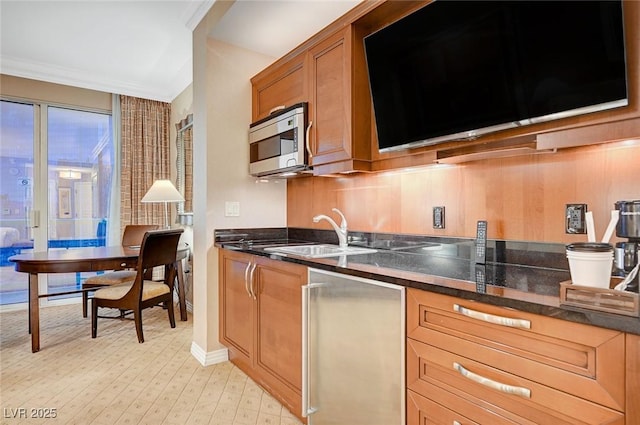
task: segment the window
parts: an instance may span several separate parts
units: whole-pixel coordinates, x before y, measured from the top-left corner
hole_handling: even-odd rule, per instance
[[[112,179],[115,159],[112,132],[112,121],[110,113],[81,110],[41,104],[22,103],[2,100],[1,104],[0,143],[1,184],[0,189],[0,229],[4,235],[0,246],[0,304],[26,302],[28,275],[14,271],[7,257],[33,249],[72,249],[77,247],[105,245],[112,192]],[[84,277],[80,275],[54,274],[47,277],[42,292],[61,292],[78,287]],[[39,211],[39,220],[35,219]]]

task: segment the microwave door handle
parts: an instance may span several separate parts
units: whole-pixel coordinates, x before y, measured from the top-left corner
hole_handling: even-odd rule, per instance
[[[306,136],[305,134],[306,140],[306,147],[308,154],[309,158],[313,157],[313,154],[311,150],[310,143],[310,132],[312,125],[312,121],[309,121],[309,123],[306,130]]]

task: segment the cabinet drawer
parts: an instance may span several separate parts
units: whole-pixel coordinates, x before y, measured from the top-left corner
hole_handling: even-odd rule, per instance
[[[428,398],[411,391],[407,391],[407,425],[465,425],[486,424],[497,425],[530,424],[530,422],[526,421],[517,422],[506,418],[496,413],[473,404],[458,396],[434,386],[432,391],[429,391]]]
[[[448,352],[456,356],[503,371],[509,375],[564,392],[624,412],[624,333],[508,309],[419,290],[409,290],[407,294],[407,333],[409,337]]]
[[[571,424],[575,423],[596,424],[624,424],[624,415],[620,412],[507,372],[497,367],[489,366],[434,346],[409,339],[407,345],[407,385],[409,389],[429,398],[441,397],[440,392],[451,393],[481,408],[497,413],[518,423],[545,424]]]

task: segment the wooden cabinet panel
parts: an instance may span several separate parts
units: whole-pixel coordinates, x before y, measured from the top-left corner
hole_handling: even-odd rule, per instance
[[[287,398],[287,407],[293,412],[298,414],[302,411],[301,400],[302,370],[302,334],[301,330],[302,316],[301,306],[302,286],[306,281],[307,269],[303,266],[259,258],[255,278],[255,288],[257,303],[256,353],[255,358],[256,365],[263,373],[271,375],[275,381],[270,385]]]
[[[620,332],[579,324],[409,288],[407,295],[407,387],[431,399],[434,387],[451,392],[477,405],[519,422],[525,418],[536,423],[554,423],[625,424],[625,335]]]
[[[472,353],[474,358],[487,364],[498,365],[504,369],[522,376],[618,410],[624,410],[624,350],[624,334],[620,332],[579,324],[436,294],[426,294],[421,291],[411,292],[409,296],[414,316],[409,316],[408,335],[413,338],[435,344],[447,346],[449,350],[463,354]],[[530,329],[509,327],[467,317],[455,310],[455,305],[481,314],[507,318],[513,322],[521,320],[529,323]]]
[[[287,107],[300,102],[306,101],[305,89],[304,54],[299,54],[286,62],[273,67],[269,67],[251,79],[252,85],[252,121],[256,121],[269,115],[270,110],[276,107],[283,106]]]
[[[220,277],[219,281],[220,303],[220,335],[223,341],[229,348],[229,356],[231,360],[238,360],[249,366],[253,352],[253,303],[247,292],[245,274],[251,264],[252,256],[246,254],[222,250],[219,259],[219,271]]]
[[[347,159],[351,157],[350,99],[350,62],[349,57],[350,51],[349,26],[343,31],[339,32],[323,41],[309,50],[308,57],[308,64],[310,95],[310,119],[313,123],[310,132],[310,143],[313,154],[311,161],[313,165],[318,165]]]
[[[626,416],[627,418],[626,425],[635,425],[640,424],[640,335],[626,334]]]
[[[221,342],[228,347],[230,360],[261,386],[266,389],[287,408],[301,419],[302,405],[301,393],[302,379],[302,286],[307,282],[307,267],[223,249],[219,254],[220,328]]]
[[[494,412],[500,411],[517,422],[528,422],[538,424],[570,424],[579,421],[589,424],[624,424],[624,414],[620,412],[574,396],[563,391],[536,382],[505,371],[508,367],[489,366],[473,359],[473,353],[469,353],[465,356],[409,339],[407,347],[407,382],[408,388],[430,398],[436,396],[439,391],[449,391],[484,409]],[[464,376],[454,368],[454,364],[459,364],[472,373],[481,377],[484,385],[476,382]],[[490,388],[488,379],[496,383],[496,389]],[[519,395],[520,390],[529,392],[529,396]]]
[[[371,102],[368,90],[368,82],[364,65],[364,50],[361,29],[348,25],[341,30],[325,38],[310,48],[307,54],[307,79],[309,98],[309,118],[312,124],[309,134],[309,143],[312,153],[311,162],[314,167],[314,174],[318,175],[359,170],[369,171],[370,167],[370,118]]]
[[[429,392],[429,398],[424,397],[413,391],[407,391],[407,424],[412,425],[449,425],[453,424],[466,425],[479,425],[484,424],[499,425],[520,424],[535,425],[530,422],[518,422],[510,420],[499,415],[494,412],[479,407],[454,394],[433,386],[433,391]]]

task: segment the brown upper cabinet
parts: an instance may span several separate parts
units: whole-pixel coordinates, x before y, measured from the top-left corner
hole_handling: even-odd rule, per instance
[[[278,108],[283,106],[287,107],[300,102],[307,101],[307,97],[305,91],[305,73],[304,69],[305,55],[302,53],[295,56],[283,63],[268,68],[251,79],[252,87],[252,121],[256,121],[263,118],[267,117],[274,108]]]
[[[460,147],[484,151],[497,151],[512,148],[526,138],[538,149],[565,148],[640,137],[640,2],[629,0],[624,2],[629,103],[626,107],[583,115],[487,134],[474,141],[450,142],[432,146],[381,153],[377,149],[376,129],[369,87],[363,38],[368,35],[427,5],[430,1],[367,1],[363,2],[251,79],[253,90],[252,119],[257,120],[268,115],[272,108],[291,105],[300,102],[308,102],[311,125],[307,142],[315,175],[321,175],[359,171],[377,171],[430,164],[439,157],[438,152],[456,152]]]
[[[366,171],[370,170],[370,128],[371,100],[368,94],[368,85],[364,68],[364,52],[362,46],[362,34],[350,25],[319,42],[308,50],[306,61],[309,102],[309,118],[311,125],[307,141],[311,154],[310,162],[314,167],[314,174],[326,174],[339,172]]]
[[[287,107],[299,102],[308,101],[308,117],[310,125],[306,141],[311,163],[314,167],[314,174],[326,174],[338,172],[363,171],[369,170],[371,136],[370,131],[371,101],[368,91],[368,83],[364,61],[363,34],[350,25],[343,28],[320,40],[303,51],[278,62],[252,78],[253,104],[252,119],[257,120],[268,116],[273,108]]]

